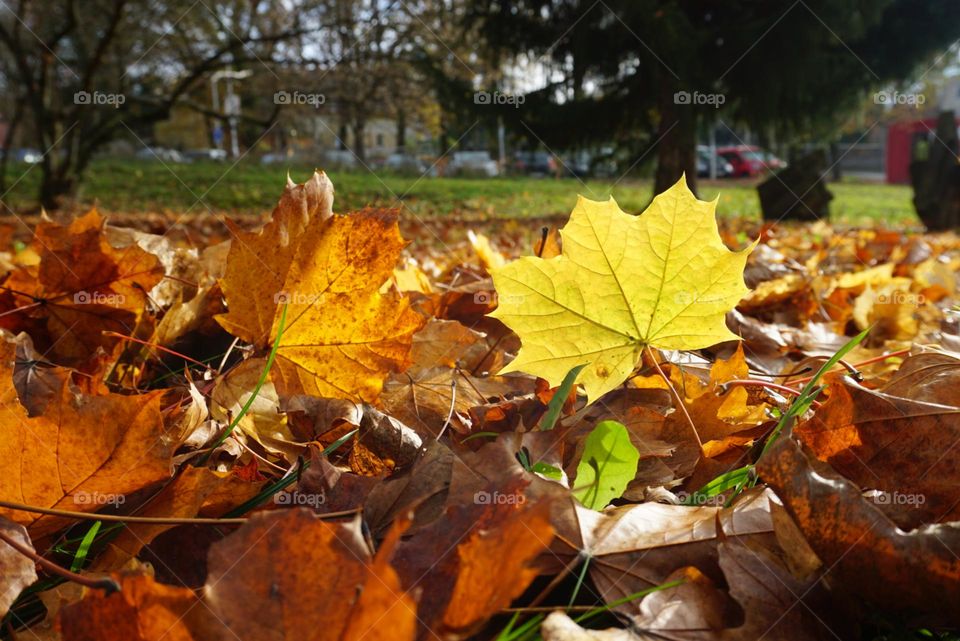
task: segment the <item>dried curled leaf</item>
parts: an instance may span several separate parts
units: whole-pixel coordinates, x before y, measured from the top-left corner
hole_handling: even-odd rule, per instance
[[[34,562],[4,541],[0,541],[0,587],[0,616],[4,616],[23,590],[38,579]],[[0,517],[0,530],[8,537],[33,550],[32,544],[25,528],[21,525],[13,523],[6,519]]]
[[[589,363],[579,377],[591,402],[627,379],[646,346],[668,349],[697,349],[738,338],[725,326],[725,316],[748,290],[743,281],[743,270],[751,247],[733,253],[722,243],[715,220],[715,202],[700,201],[689,191],[683,178],[671,188],[657,197],[642,215],[635,217],[622,212],[613,199],[598,203],[581,197],[562,232],[563,254],[548,260],[526,256],[492,272],[499,304],[492,316],[504,322],[520,336],[523,345],[518,355],[501,373],[520,370],[535,374],[558,386],[567,371],[580,364]]]
[[[160,411],[160,392],[130,396],[117,394],[95,395],[82,394],[65,379],[51,395],[43,415],[30,418],[18,398],[7,360],[0,367],[0,457],[4,462],[4,473],[0,475],[0,496],[3,500],[43,507],[55,507],[69,510],[96,511],[108,506],[123,505],[127,495],[170,477],[172,444],[165,431]],[[16,511],[0,510],[12,520],[27,526],[33,536],[48,534],[74,521],[68,519]]]
[[[100,347],[109,353],[118,348],[118,339],[103,332],[107,330],[126,335],[136,334],[144,314],[149,292],[163,278],[164,270],[158,258],[135,245],[117,249],[108,242],[104,229],[105,220],[94,210],[65,226],[45,221],[40,223],[35,232],[40,258],[39,266],[16,269],[4,282],[0,303],[0,326],[16,333],[27,331],[46,359],[63,365],[84,366]]]

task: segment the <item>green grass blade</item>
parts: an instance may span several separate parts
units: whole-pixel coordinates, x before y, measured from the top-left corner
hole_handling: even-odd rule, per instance
[[[255,401],[262,387],[265,383],[276,356],[281,338],[284,330],[288,305],[284,303],[278,325],[277,334],[264,368],[258,381],[248,399],[226,429],[218,438],[205,455],[199,460],[199,465],[205,464],[211,455],[229,436],[250,409]]]
[[[553,429],[558,419],[565,401],[568,397],[577,377],[586,364],[582,364],[573,368],[567,373],[557,391],[551,399],[548,405],[548,408],[541,421],[539,429],[542,431],[548,431]]]
[[[580,623],[587,621],[613,608],[618,606],[646,596],[654,592],[679,586],[685,582],[681,580],[667,583],[656,586],[631,594],[589,611],[574,619],[575,622]]]
[[[781,417],[776,426],[767,439],[761,452],[761,456],[766,453],[771,446],[777,439],[784,428],[796,417],[805,413],[821,390],[818,386],[821,378],[852,350],[864,340],[872,328],[867,328],[844,345],[828,360],[823,365],[804,387],[801,392],[788,409]]]
[[[748,465],[727,472],[715,478],[687,497],[681,504],[691,506],[703,505],[710,499],[727,491],[741,486],[749,481],[753,465]]]
[[[79,572],[83,567],[90,549],[96,538],[102,524],[102,521],[95,521],[88,530],[81,541],[76,553],[72,561],[70,569],[73,572]]]
[[[299,473],[295,471],[267,485],[259,494],[225,514],[223,518],[234,518],[239,517],[269,500],[273,495],[287,487],[299,478]],[[360,430],[354,429],[338,439],[322,451],[322,455],[328,455],[335,451]],[[311,461],[305,461],[299,471],[301,472],[309,467]]]

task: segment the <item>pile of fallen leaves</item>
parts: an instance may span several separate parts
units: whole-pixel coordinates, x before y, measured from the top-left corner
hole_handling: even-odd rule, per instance
[[[960,312],[955,310],[960,244],[954,235],[912,235],[880,230],[717,226],[714,204],[696,200],[681,181],[637,218],[615,205],[581,199],[563,230],[531,230],[529,240],[469,233],[462,242],[401,238],[396,210],[333,213],[333,186],[323,173],[301,185],[288,184],[270,220],[258,232],[231,225],[228,241],[205,246],[108,224],[95,210],[64,225],[42,220],[29,245],[1,255],[0,339],[0,602],[6,638],[79,640],[476,639],[571,641],[653,639],[820,639],[899,638],[918,628],[938,630],[960,625],[960,356]]]

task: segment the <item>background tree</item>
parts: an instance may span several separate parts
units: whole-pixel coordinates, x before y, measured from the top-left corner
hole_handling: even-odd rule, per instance
[[[489,58],[511,65],[521,56],[539,57],[543,65],[543,86],[529,94],[522,114],[503,111],[519,132],[529,126],[550,146],[558,150],[601,141],[616,141],[638,159],[654,144],[657,149],[656,193],[664,190],[684,172],[695,182],[695,147],[698,128],[720,116],[781,139],[840,125],[846,111],[857,106],[867,91],[886,82],[903,78],[960,36],[960,4],[947,0],[881,0],[865,3],[854,0],[830,0],[704,3],[686,0],[612,0],[596,3],[586,0],[488,0],[476,3],[466,20],[481,27]],[[720,94],[723,105],[696,102]]]
[[[307,2],[267,3],[236,0],[196,3],[185,0],[142,2],[127,0],[21,0],[0,10],[0,69],[6,89],[15,89],[23,107],[19,125],[29,143],[43,153],[39,199],[44,208],[54,209],[76,188],[78,180],[94,154],[120,135],[140,135],[153,124],[169,118],[171,108],[202,88],[212,72],[227,67],[253,64],[271,67],[298,56],[297,39],[318,24],[320,11]]]

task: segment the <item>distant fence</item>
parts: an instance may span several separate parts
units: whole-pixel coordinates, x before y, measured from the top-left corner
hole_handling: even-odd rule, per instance
[[[882,143],[854,143],[850,144],[840,143],[836,148],[841,172],[885,174],[886,170],[885,162],[886,156],[885,151],[886,145]]]

